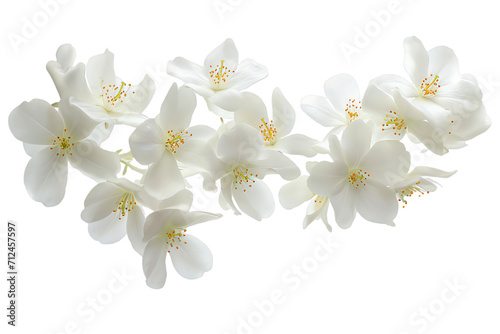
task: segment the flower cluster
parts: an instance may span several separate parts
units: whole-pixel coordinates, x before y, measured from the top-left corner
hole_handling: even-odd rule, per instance
[[[218,191],[221,208],[259,220],[272,216],[275,208],[273,193],[264,180],[267,175],[276,174],[288,182],[279,190],[279,201],[284,208],[291,209],[309,201],[303,224],[304,228],[319,218],[331,232],[327,209],[332,205],[336,223],[342,228],[350,227],[358,213],[367,221],[392,225],[400,206],[406,205],[409,197],[434,191],[438,188],[430,177],[449,177],[455,173],[419,165],[410,171],[410,155],[404,144],[405,136],[438,155],[465,146],[467,141],[487,130],[490,122],[482,102],[482,95],[474,76],[459,73],[457,58],[451,49],[441,46],[427,51],[417,38],[411,36],[404,41],[404,66],[411,81],[394,75],[384,75],[372,80],[362,96],[355,80],[348,74],[335,75],[324,83],[325,96],[305,96],[301,102],[301,110],[321,125],[331,129],[326,137],[321,141],[293,132],[296,111],[277,87],[273,92],[271,114],[259,96],[244,90],[267,76],[267,68],[250,59],[239,62],[237,50],[232,40],[228,39],[209,53],[202,66],[180,57],[168,62],[167,73],[185,83],[180,87],[174,83],[168,92],[155,118],[142,115],[155,91],[154,82],[146,75],[140,83],[134,84],[115,76],[114,55],[108,50],[74,66],[76,51],[67,43],[57,49],[56,60],[48,62],[47,69],[60,96],[60,101],[53,104],[37,99],[21,103],[9,115],[9,127],[31,158],[25,170],[24,181],[29,196],[46,206],[57,206],[64,198],[69,164],[97,182],[85,199],[81,219],[87,223],[90,236],[101,243],[114,243],[127,236],[133,248],[140,254],[147,285],[155,289],[165,285],[167,254],[178,274],[189,279],[199,278],[212,267],[212,255],[206,244],[188,233],[191,226],[220,218],[220,214],[192,210],[193,194],[189,189],[188,177],[201,174],[205,191]],[[130,152],[104,150],[101,146],[117,125],[134,127],[129,139]],[[197,95],[203,97],[209,110],[222,119],[219,130],[205,125],[192,125],[192,117],[197,105]],[[310,175],[303,175],[289,155],[309,158],[326,153],[332,161],[308,162],[305,167]],[[139,181],[122,177],[130,168],[139,174]]]

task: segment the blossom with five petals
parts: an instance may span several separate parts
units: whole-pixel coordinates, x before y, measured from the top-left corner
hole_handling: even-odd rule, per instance
[[[106,151],[99,147],[95,141],[87,139],[98,124],[75,106],[70,104],[67,99],[59,102],[59,112],[46,101],[35,99],[29,102],[24,102],[12,111],[9,117],[9,127],[14,136],[19,140],[28,145],[32,157],[25,168],[24,183],[29,194],[34,200],[42,203],[46,206],[55,206],[61,202],[65,194],[68,170],[68,162],[75,168],[80,170],[84,174],[97,180],[102,180],[114,178],[120,169],[119,157],[117,153]]]
[[[262,65],[250,59],[246,59],[239,63],[238,58],[238,52],[232,39],[227,39],[220,45],[210,52],[205,59],[203,67],[179,56],[173,60],[168,62],[167,69],[167,73],[181,80],[205,99],[210,110],[222,117],[227,117],[232,118],[233,112],[241,108],[243,101],[241,91],[266,77],[268,73],[266,68]]]
[[[393,225],[393,219],[397,216],[398,206],[394,192],[389,186],[395,178],[408,170],[410,165],[410,156],[403,144],[398,141],[384,140],[371,145],[372,134],[371,128],[361,120],[355,120],[344,131],[340,142],[333,134],[329,139],[330,155],[334,162],[319,162],[311,171],[307,184],[310,190],[317,195],[329,197],[332,206],[334,210],[337,224],[342,228],[347,228],[351,226],[357,212],[368,221]]]
[[[169,253],[173,265],[176,271],[183,277],[189,279],[195,279],[199,278],[206,272],[212,269],[213,257],[208,247],[201,241],[197,238],[186,233],[187,228],[193,225],[217,219],[222,215],[198,211],[189,212],[173,209],[163,209],[152,213],[146,218],[143,241],[146,245],[143,254],[143,270],[146,277],[146,283],[149,287],[157,289],[162,288],[165,284],[167,272],[166,269],[166,257]]]

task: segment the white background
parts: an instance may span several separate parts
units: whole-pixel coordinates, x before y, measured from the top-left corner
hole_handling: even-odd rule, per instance
[[[0,219],[2,271],[6,272],[5,227],[8,219],[18,221],[18,328],[6,326],[7,288],[5,278],[0,285],[2,333],[71,333],[102,333],[149,332],[225,334],[242,333],[368,333],[372,334],[455,333],[499,333],[500,292],[498,194],[498,116],[500,84],[499,16],[492,1],[389,1],[275,1],[256,0],[186,1],[121,1],[73,0],[49,9],[51,15],[44,23],[43,2],[30,0],[11,2],[2,8],[1,116],[2,170]],[[28,160],[21,143],[13,138],[7,125],[8,113],[23,101],[38,97],[54,103],[59,97],[45,69],[46,61],[54,59],[57,46],[69,42],[77,49],[77,63],[108,48],[115,53],[117,75],[130,82],[138,82],[146,72],[157,82],[157,93],[145,113],[154,117],[173,79],[165,75],[167,61],[181,55],[202,65],[205,55],[228,37],[234,38],[242,59],[251,58],[269,67],[269,78],[249,88],[270,104],[272,89],[278,85],[297,111],[295,132],[321,139],[327,130],[310,120],[299,108],[300,97],[311,94],[323,95],[323,81],[342,71],[354,75],[363,91],[369,79],[388,72],[405,76],[403,65],[403,38],[414,35],[420,38],[428,49],[441,44],[455,49],[462,72],[476,74],[485,95],[484,102],[494,124],[488,132],[471,141],[469,147],[438,157],[412,149],[416,163],[459,172],[450,179],[437,180],[443,185],[437,192],[410,200],[408,206],[400,211],[394,228],[369,223],[358,217],[351,229],[342,231],[335,224],[331,235],[319,221],[303,231],[304,206],[288,212],[278,205],[272,218],[257,222],[225,211],[222,219],[191,228],[189,232],[203,240],[214,254],[214,268],[201,279],[193,281],[180,278],[168,262],[166,286],[160,291],[146,287],[139,258],[125,239],[115,245],[102,245],[89,237],[86,224],[79,219],[85,197],[95,183],[71,169],[66,197],[58,207],[48,208],[31,200],[23,187],[23,171]],[[369,41],[348,60],[341,51],[342,42],[353,45],[358,30],[370,29]],[[193,123],[217,125],[218,119],[207,111],[205,103],[200,99]],[[24,24],[38,20],[40,27],[15,48],[7,36],[21,35]],[[322,261],[313,260],[314,251],[331,237],[338,246],[330,254],[321,249]],[[196,209],[221,212],[212,197],[199,198]],[[127,149],[127,130],[117,132],[110,146]],[[376,23],[374,13],[396,8],[382,24]],[[269,176],[276,197],[282,181]],[[269,306],[270,295],[281,293],[280,303]],[[293,265],[310,272],[299,276],[291,271]],[[224,13],[215,9],[217,3],[227,4]],[[115,280],[116,273],[126,273],[124,282]],[[455,293],[447,287],[450,283],[461,285]],[[418,313],[430,308],[428,320]],[[89,303],[96,298],[96,310]],[[327,160],[326,155],[311,160]],[[257,304],[268,308],[260,312]]]

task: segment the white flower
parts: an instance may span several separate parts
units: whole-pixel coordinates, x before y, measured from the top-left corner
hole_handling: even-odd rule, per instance
[[[206,245],[197,238],[185,233],[188,227],[200,223],[220,218],[222,215],[205,212],[185,212],[180,210],[170,209],[163,209],[165,210],[155,211],[146,218],[144,229],[144,236],[143,240],[146,244],[143,254],[143,259],[142,263],[147,285],[152,288],[158,289],[164,286],[166,279],[166,256],[169,254],[175,269],[182,277],[189,279],[197,279],[212,268],[213,260],[212,254]]]
[[[93,188],[86,197],[84,204],[84,209],[81,214],[82,220],[89,223],[88,228],[90,236],[94,239],[104,244],[108,244],[118,242],[127,234],[130,241],[134,249],[141,255],[145,245],[142,241],[144,224],[145,219],[143,206],[152,207],[155,209],[168,207],[186,211],[190,208],[192,200],[192,193],[186,190],[183,190],[172,197],[159,203],[159,201],[152,198],[145,193],[141,186],[126,179],[115,179],[100,183]]]
[[[283,154],[277,151],[265,149],[263,140],[259,132],[251,126],[244,124],[238,124],[223,133],[220,138],[217,149],[217,154],[221,162],[219,169],[216,173],[215,179],[221,179],[221,193],[219,199],[220,204],[225,208],[232,208],[236,214],[240,214],[233,202],[233,197],[241,211],[259,221],[272,215],[275,206],[272,192],[262,180],[265,175],[271,173],[277,173],[286,180],[292,180],[300,176],[300,170],[292,161]]]
[[[301,108],[305,113],[319,124],[326,127],[333,127],[331,134],[337,134],[343,131],[349,124],[360,116],[362,105],[360,97],[359,88],[354,78],[348,74],[338,74],[325,81],[324,85],[324,89],[326,97],[309,95],[302,98],[301,103]]]
[[[193,89],[207,101],[209,109],[222,117],[233,117],[231,112],[241,108],[243,101],[241,91],[266,77],[268,72],[265,67],[252,60],[247,59],[238,64],[238,52],[232,40],[228,39],[210,52],[205,59],[203,66],[198,65],[182,57],[178,57],[173,60],[168,62],[167,69],[167,73],[183,81],[185,84]]]
[[[458,66],[458,60],[453,50],[444,46],[439,46],[427,51],[420,40],[415,37],[405,38],[404,45],[405,54],[404,65],[406,70],[411,79],[411,84],[403,78],[393,75],[384,75],[370,81],[392,95],[394,88],[399,88],[402,95],[408,99],[425,117],[432,127],[434,137],[439,138],[444,145],[442,150],[434,150],[433,153],[444,154],[451,148],[459,148],[465,146],[465,141],[475,137],[488,129],[491,123],[486,113],[482,101],[482,93],[474,77],[466,74],[460,74]]]
[[[395,190],[397,199],[404,204],[403,209],[407,203],[406,198],[415,195],[419,197],[424,194],[437,190],[436,182],[431,179],[423,176],[447,178],[455,174],[457,171],[447,172],[434,168],[422,166],[418,166],[409,173],[391,185],[391,188]]]
[[[317,195],[329,197],[334,210],[337,224],[342,228],[350,227],[357,213],[369,221],[393,225],[393,219],[397,216],[398,206],[393,190],[388,187],[399,175],[406,173],[409,168],[410,155],[405,149],[403,144],[397,141],[380,141],[371,146],[371,139],[372,135],[370,127],[361,120],[355,120],[344,130],[341,142],[334,135],[329,138],[330,152],[333,162],[319,162],[311,171],[307,184],[310,190]]]
[[[286,209],[290,210],[302,204],[307,201],[309,202],[306,212],[306,215],[303,221],[303,227],[304,229],[310,225],[315,220],[321,219],[325,225],[328,231],[332,232],[332,227],[328,222],[327,215],[329,204],[329,198],[325,196],[316,195],[308,189],[307,182],[309,176],[303,175],[283,186],[279,192],[279,199],[282,206]],[[309,173],[317,163],[310,162],[305,165]]]
[[[145,190],[157,198],[168,198],[185,187],[185,182],[178,165],[177,161],[181,162],[190,169],[198,171],[207,171],[210,167],[210,163],[216,159],[214,152],[208,148],[207,143],[211,138],[216,136],[216,131],[204,125],[189,127],[192,115],[196,105],[196,97],[193,91],[187,87],[178,88],[175,82],[170,89],[161,107],[159,115],[154,119],[149,119],[137,127],[130,137],[130,147],[135,160],[144,165],[150,165],[144,179]]]
[[[266,108],[264,103],[257,95],[250,93],[243,93],[244,102],[243,107],[236,112],[234,120],[236,124],[241,123],[247,124],[257,129],[262,135],[266,148],[277,150],[285,153],[312,157],[318,153],[313,147],[319,142],[302,134],[295,134],[289,135],[295,123],[295,112],[290,104],[285,98],[279,89],[275,88],[272,95],[273,119],[269,120]]]
[[[425,115],[409,101],[403,97],[398,89],[395,89],[392,96],[374,85],[370,85],[367,89],[363,97],[364,115],[372,120],[374,140],[401,140],[407,133],[417,138],[417,141],[422,143],[433,152],[438,153],[444,151],[444,144],[440,137],[435,136],[432,126],[425,119]]]
[[[141,114],[150,102],[155,90],[155,85],[153,81],[147,74],[138,85],[133,85],[117,77],[114,70],[114,54],[107,50],[102,54],[91,57],[87,64],[85,74],[85,66],[81,63],[72,67],[75,56],[75,52],[71,45],[65,44],[59,48],[56,55],[57,61],[48,62],[47,69],[55,84],[61,98],[69,98],[72,103],[78,106],[97,122],[115,122],[135,126],[143,122],[146,118]]]
[[[9,126],[11,131],[16,138],[30,146],[33,155],[26,168],[24,178],[25,185],[29,194],[34,200],[42,203],[46,206],[54,206],[60,203],[64,196],[67,180],[67,165],[69,161],[73,167],[78,169],[84,174],[97,180],[114,178],[120,169],[119,157],[117,153],[109,152],[102,149],[92,140],[86,139],[92,132],[97,124],[78,108],[63,100],[59,104],[59,112],[43,100],[35,99],[29,102],[24,102],[12,111],[9,117]]]

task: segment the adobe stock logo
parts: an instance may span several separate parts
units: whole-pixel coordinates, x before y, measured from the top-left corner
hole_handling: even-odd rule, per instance
[[[59,12],[61,5],[67,4],[70,0],[39,0],[37,3],[40,8],[28,17],[24,16],[20,18],[21,23],[19,33],[11,31],[7,33],[7,37],[15,53],[19,53],[20,46],[28,44],[30,40],[31,40],[37,36],[41,30],[49,24],[51,18],[54,18]]]

